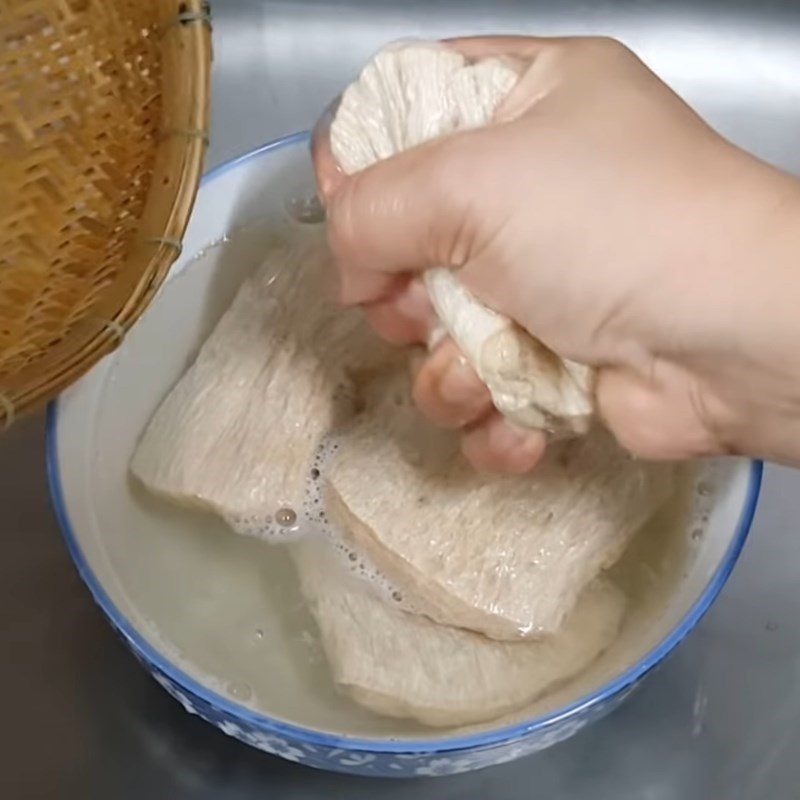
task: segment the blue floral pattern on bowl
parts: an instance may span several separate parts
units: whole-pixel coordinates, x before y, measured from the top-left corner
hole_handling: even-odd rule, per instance
[[[322,770],[376,777],[431,777],[452,775],[507,763],[546,749],[571,737],[591,723],[611,713],[639,686],[644,675],[625,688],[599,702],[587,704],[586,708],[575,714],[567,713],[545,725],[531,725],[530,730],[492,745],[451,750],[437,749],[433,743],[425,750],[403,752],[400,741],[392,751],[382,752],[360,748],[363,743],[353,740],[352,745],[346,740],[333,743],[303,741],[287,732],[279,732],[258,720],[249,719],[247,715],[228,710],[229,701],[215,702],[211,692],[193,690],[191,679],[177,680],[158,666],[144,648],[109,616],[109,620],[119,637],[158,684],[190,714],[198,716],[224,733],[251,747],[292,762]]]
[[[426,777],[451,775],[509,762],[545,749],[569,738],[592,722],[611,712],[628,696],[638,683],[602,703],[596,704],[582,714],[569,717],[526,735],[493,746],[449,752],[382,753],[305,743],[272,733],[231,715],[180,686],[159,670],[144,662],[154,678],[188,713],[197,715],[226,734],[254,748],[290,761],[325,770],[379,777]]]

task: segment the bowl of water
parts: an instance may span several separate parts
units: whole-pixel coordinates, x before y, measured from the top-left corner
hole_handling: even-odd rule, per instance
[[[735,459],[711,461],[689,471],[679,494],[638,535],[611,573],[630,601],[621,629],[611,646],[586,669],[513,714],[488,723],[433,728],[412,720],[392,719],[361,707],[338,691],[330,675],[315,624],[298,589],[289,558],[280,548],[231,534],[222,520],[202,511],[174,507],[146,493],[129,475],[130,458],[152,413],[187,368],[246,277],[258,266],[275,220],[314,223],[307,200],[315,192],[306,134],[299,134],[265,146],[211,171],[202,183],[181,256],[150,309],[118,349],[51,406],[48,417],[47,454],[52,499],[70,553],[89,590],[119,635],[154,678],[182,705],[231,736],[271,754],[319,768],[375,776],[420,776],[464,772],[516,759],[562,741],[616,707],[691,631],[718,595],[735,564],[753,520],[761,479],[761,464]]]

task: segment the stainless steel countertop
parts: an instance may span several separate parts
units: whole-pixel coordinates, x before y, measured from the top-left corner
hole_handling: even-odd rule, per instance
[[[0,503],[5,554],[0,563],[4,655],[0,662],[4,732],[0,761],[0,796],[10,798],[171,798],[370,798],[581,798],[620,800],[792,800],[800,795],[800,475],[784,469],[769,468],[754,531],[736,572],[713,610],[677,652],[618,712],[563,744],[521,762],[452,778],[391,782],[343,777],[302,768],[244,747],[186,713],[150,679],[112,634],[72,568],[50,509],[45,480],[42,418],[23,421],[0,440]],[[410,35],[440,35],[482,31],[601,32],[621,36],[727,135],[768,159],[800,173],[800,1],[661,2],[654,0],[585,1],[376,0],[359,2],[218,0],[215,5],[214,118],[208,168],[279,135],[310,126],[319,110],[383,40]]]

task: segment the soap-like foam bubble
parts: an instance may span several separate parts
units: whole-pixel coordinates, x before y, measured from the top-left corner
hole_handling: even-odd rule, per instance
[[[709,462],[700,468],[694,479],[694,490],[687,523],[687,529],[690,533],[690,540],[697,545],[703,538],[708,525],[719,487],[720,467],[716,462]]]
[[[401,588],[391,582],[369,557],[353,544],[346,532],[341,531],[328,517],[324,496],[325,476],[340,447],[336,435],[327,435],[317,449],[308,470],[303,501],[300,508],[293,508],[290,503],[283,503],[270,514],[229,517],[226,521],[237,533],[261,539],[269,543],[282,544],[313,536],[322,537],[329,541],[344,571],[363,581],[388,605],[410,613],[419,613],[412,601],[405,597]],[[719,466],[711,461],[695,473],[692,480],[693,491],[684,525],[688,543],[696,547],[702,543],[719,488]],[[340,400],[350,402],[345,387],[341,387]]]
[[[273,544],[284,543],[296,540],[304,536],[305,532],[302,528],[302,521],[298,519],[297,513],[287,504],[283,504],[274,513],[261,516],[256,514],[248,515],[225,515],[225,522],[238,534],[260,539]]]
[[[325,508],[323,490],[325,473],[340,447],[335,436],[327,436],[317,449],[309,473],[303,507],[304,528],[308,531],[323,536],[330,541],[344,568],[352,575],[367,582],[380,598],[392,606],[410,613],[418,613],[411,602],[405,597],[401,589],[392,583],[368,556],[355,547],[328,517]]]
[[[325,472],[339,449],[339,444],[335,436],[327,436],[317,449],[308,472],[304,498],[300,509],[295,509],[288,503],[283,503],[270,514],[230,515],[225,518],[226,523],[238,534],[256,538],[272,544],[283,544],[313,536],[323,537],[330,542],[342,565],[349,574],[366,582],[387,604],[410,613],[417,613],[412,603],[405,598],[401,589],[392,583],[376,565],[364,553],[360,552],[330,520],[326,512],[323,491]]]
[[[294,221],[301,224],[319,224],[325,221],[325,209],[316,194],[307,194],[305,195],[292,196],[286,199],[284,207],[289,217]]]

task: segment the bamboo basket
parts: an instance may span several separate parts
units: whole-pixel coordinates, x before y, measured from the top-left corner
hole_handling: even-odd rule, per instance
[[[54,397],[118,344],[151,300],[177,255],[197,190],[207,138],[208,105],[211,52],[209,7],[203,0],[0,0],[0,426],[8,427],[18,415]]]

